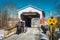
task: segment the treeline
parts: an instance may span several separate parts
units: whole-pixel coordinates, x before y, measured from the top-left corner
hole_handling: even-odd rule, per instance
[[[0,28],[7,27],[8,25],[7,26],[9,17],[8,15],[8,11],[6,10],[0,13]]]
[[[8,3],[4,3],[0,8],[0,28],[4,28],[9,26],[8,25],[9,18],[15,18],[13,16],[17,16],[16,8],[15,7],[14,3],[10,2]],[[14,14],[15,14],[16,15],[14,15]]]

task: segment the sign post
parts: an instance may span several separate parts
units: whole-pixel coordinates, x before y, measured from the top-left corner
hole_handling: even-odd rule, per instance
[[[52,40],[53,36],[52,38],[53,35],[52,30],[53,32],[52,27],[57,23],[57,19],[54,17],[53,16],[49,17],[46,21],[50,26],[51,36],[51,40]]]

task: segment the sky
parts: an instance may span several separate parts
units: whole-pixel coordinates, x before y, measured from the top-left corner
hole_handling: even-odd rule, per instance
[[[17,10],[24,7],[28,5],[31,5],[43,10],[45,13],[45,18],[48,18],[49,16],[50,11],[52,11],[54,14],[55,10],[54,12],[56,5],[60,4],[60,0],[0,0],[0,9],[2,6],[3,5],[6,3],[6,4],[10,3],[14,3],[15,7],[16,11]],[[16,14],[14,14],[14,12],[10,15],[13,17],[15,15],[16,18]],[[12,13],[12,10],[11,11]]]

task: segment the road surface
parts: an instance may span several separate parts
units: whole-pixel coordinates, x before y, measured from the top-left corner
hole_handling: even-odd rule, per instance
[[[26,33],[22,33],[18,35],[16,34],[14,34],[7,38],[2,39],[4,40],[38,40],[39,39],[38,35],[36,38],[35,34],[39,34],[39,32],[37,28],[27,28],[27,32]]]

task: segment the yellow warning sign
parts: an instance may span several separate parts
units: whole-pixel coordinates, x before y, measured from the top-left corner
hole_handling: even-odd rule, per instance
[[[53,16],[49,17],[46,21],[50,26],[52,26],[56,24],[57,23],[57,19],[54,17]]]

